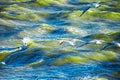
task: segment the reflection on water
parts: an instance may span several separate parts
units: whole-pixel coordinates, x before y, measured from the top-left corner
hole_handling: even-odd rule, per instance
[[[98,8],[90,8],[84,15],[80,16],[82,10],[90,4],[96,0],[86,1],[88,0],[10,0],[6,1],[2,0],[0,2],[0,80],[119,80],[120,78],[120,47],[115,45],[111,45],[107,47],[103,50],[101,50],[102,46],[113,41],[120,43],[120,22],[119,0],[97,0],[95,2],[101,1],[104,3]],[[101,40],[104,42],[89,42],[96,40]],[[61,44],[61,40],[68,40]]]

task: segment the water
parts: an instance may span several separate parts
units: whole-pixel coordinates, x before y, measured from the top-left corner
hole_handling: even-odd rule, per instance
[[[104,50],[100,50],[102,46],[112,41],[120,42],[120,17],[119,0],[105,0],[103,5],[98,8],[92,8],[87,11],[84,15],[80,17],[82,10],[89,4],[95,0],[88,1],[84,0],[32,0],[34,1],[26,0],[10,0],[6,1],[2,0],[0,2],[0,57],[0,62],[5,62],[6,64],[0,63],[0,80],[119,80],[120,78],[120,48],[113,45],[109,46]],[[81,40],[85,42],[81,42],[77,41],[73,47],[68,43],[64,43],[60,45],[60,41],[64,39],[72,41],[74,39]],[[105,41],[101,44],[92,43],[85,45],[81,47],[77,47],[89,41],[96,39]],[[24,46],[24,49],[22,41],[24,38],[27,43],[28,47]],[[96,2],[100,1],[104,1],[102,0],[96,0]],[[19,48],[22,46],[23,49]]]

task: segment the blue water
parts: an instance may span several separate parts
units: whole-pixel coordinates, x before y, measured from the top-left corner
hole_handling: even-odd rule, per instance
[[[87,41],[98,38],[89,38],[89,36],[91,36],[95,34],[102,34],[109,35],[107,34],[117,33],[119,34],[120,30],[120,22],[117,20],[108,19],[99,17],[90,17],[90,19],[86,19],[75,17],[76,15],[77,14],[69,15],[74,12],[79,12],[85,8],[88,4],[92,2],[88,1],[78,0],[66,0],[69,2],[62,3],[58,3],[60,4],[55,3],[44,6],[37,6],[35,5],[27,6],[31,4],[31,2],[17,4],[18,3],[13,4],[8,1],[8,3],[5,1],[0,1],[5,3],[0,5],[0,18],[0,53],[1,57],[5,54],[1,55],[2,51],[6,51],[10,54],[0,61],[5,61],[7,65],[1,65],[0,63],[0,80],[103,80],[97,78],[105,78],[105,80],[119,80],[120,78],[118,74],[118,76],[113,75],[120,71],[120,49],[113,46],[114,47],[109,47],[103,51],[110,51],[114,53],[117,55],[114,59],[110,60],[104,60],[102,61],[98,60],[93,60],[89,58],[92,55],[88,55],[88,57],[84,56],[81,54],[90,54],[95,53],[95,50],[99,50],[100,47],[106,43],[113,40],[120,42],[120,35],[116,35],[117,37],[113,38],[113,36],[110,36],[110,40],[105,39],[106,41],[106,42],[101,45],[91,44],[78,48],[71,46],[70,45],[66,43],[60,46],[58,42],[53,42],[56,41],[63,39],[61,38],[74,39],[78,39],[86,41]],[[66,57],[66,56],[70,57],[75,56],[86,58],[91,62],[75,63],[71,61],[69,61],[63,64],[58,65],[53,62],[57,60]],[[22,43],[22,39],[24,38],[27,37],[31,38],[34,43],[38,45],[36,46],[31,46],[22,50],[16,51],[11,51],[17,49]],[[105,8],[104,10],[98,9],[98,14],[105,11],[108,12],[110,12],[108,11],[120,13],[119,9],[114,10],[112,5],[113,5],[117,4],[117,0],[110,2],[111,0],[108,2],[106,2],[105,6],[108,6],[110,9]],[[33,20],[35,19],[28,16],[28,12],[32,12],[35,14],[37,14],[40,19],[39,19],[35,21]],[[21,14],[25,14],[23,13],[27,14],[27,19],[23,19],[15,18],[14,16]],[[15,9],[9,10],[11,6],[16,5],[23,8],[24,9],[20,11],[20,9],[16,10]],[[49,29],[43,29],[39,26],[44,24],[48,25],[53,27]],[[5,11],[9,13],[8,15],[13,17],[9,17],[5,15],[3,16],[1,13]],[[28,65],[35,62],[38,62],[36,65],[32,66]],[[93,12],[97,10],[97,9],[89,9]],[[4,8],[8,8],[8,10],[4,11]],[[39,60],[43,60],[41,64],[40,62],[39,64]],[[78,43],[76,45],[78,46],[82,43]],[[87,13],[84,14],[85,18]],[[73,18],[68,18],[72,16],[73,16]],[[100,37],[99,39],[104,39]]]

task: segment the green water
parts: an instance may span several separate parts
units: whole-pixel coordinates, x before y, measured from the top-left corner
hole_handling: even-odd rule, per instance
[[[100,50],[104,45],[112,41],[120,42],[120,4],[120,0],[90,0],[91,1],[85,0],[6,0],[0,0],[0,62],[5,62],[6,65],[0,64],[0,80],[119,80],[120,78],[120,47],[112,46],[112,45],[108,47],[103,50]],[[97,2],[99,1],[105,2],[98,8],[90,8],[82,17],[80,15],[85,7],[89,4],[93,2]],[[60,41],[65,39],[71,41],[74,39],[85,41],[83,42],[76,42],[74,47],[68,43],[64,43],[60,45]],[[18,50],[18,46],[22,46],[22,41],[24,38],[28,38],[28,47],[22,50]],[[95,40],[96,39],[105,41],[101,44],[96,44],[92,43],[79,47],[81,45],[91,40]]]

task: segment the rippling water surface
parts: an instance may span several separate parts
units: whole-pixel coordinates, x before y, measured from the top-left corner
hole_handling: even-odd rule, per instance
[[[108,44],[113,41],[120,43],[120,1],[118,0],[0,0],[0,80],[120,80],[120,47],[114,46],[116,45],[111,45],[102,50],[101,49],[104,45]],[[90,8],[84,15],[80,16],[82,12],[87,6],[93,2],[98,2],[100,1],[104,3],[98,8]],[[68,42],[76,40],[75,45],[72,45],[66,42],[61,43],[59,42],[68,40]],[[89,42],[97,39],[102,41],[102,43]]]

